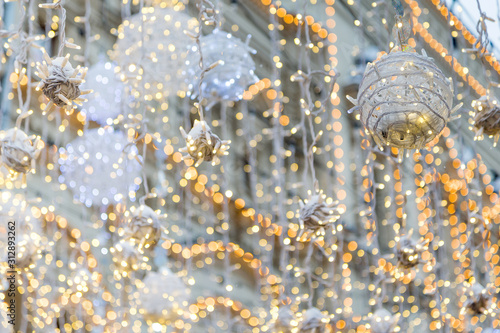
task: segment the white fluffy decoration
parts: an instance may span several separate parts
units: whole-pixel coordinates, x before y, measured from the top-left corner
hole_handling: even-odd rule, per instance
[[[182,75],[184,71],[185,61],[188,45],[193,41],[183,31],[188,31],[193,33],[198,25],[197,20],[183,13],[180,7],[169,8],[151,7],[144,7],[141,12],[126,19],[118,29],[118,40],[112,53],[112,59],[116,61],[121,69],[122,78],[129,81],[140,93],[143,87],[148,89],[151,99],[160,99],[164,96],[184,90],[184,80]],[[144,38],[144,46],[141,45]]]
[[[60,156],[59,160],[61,173],[60,182],[66,184],[73,192],[76,198],[89,207],[93,205],[103,206],[120,202],[127,197],[134,201],[136,191],[141,183],[140,173],[142,166],[138,161],[139,157],[136,145],[129,145],[129,140],[125,134],[108,127],[103,128],[87,130],[83,136],[75,139],[64,148],[60,148]]]
[[[107,124],[109,120],[117,117],[122,111],[125,106],[124,96],[124,86],[117,75],[118,69],[116,65],[111,62],[100,61],[92,66],[87,73],[86,80],[82,85],[85,89],[92,89],[93,93],[89,97],[88,101],[84,102],[81,112],[85,113],[88,119],[97,122],[102,125]]]
[[[164,268],[158,272],[148,272],[143,282],[143,286],[140,291],[140,308],[142,309],[145,319],[155,321],[168,321],[175,320],[184,310],[187,305],[189,298],[189,290],[180,277],[175,274],[169,268]]]
[[[239,39],[234,37],[229,33],[220,30],[216,30],[211,34],[207,35],[200,38],[204,69],[218,62],[218,65],[205,73],[201,85],[201,91],[202,97],[209,100],[232,101],[236,101],[241,100],[244,92],[250,85],[258,81],[258,77],[254,73],[256,67],[251,55],[257,52]],[[198,96],[199,90],[199,83],[202,72],[199,65],[200,57],[197,44],[193,44],[190,49],[186,63],[187,65],[187,79],[189,82],[189,93],[193,99]]]

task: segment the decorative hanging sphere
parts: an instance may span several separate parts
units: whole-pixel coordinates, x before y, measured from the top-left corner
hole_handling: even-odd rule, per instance
[[[273,332],[291,333],[293,328],[294,328],[296,323],[294,314],[289,307],[280,307],[280,308],[277,313],[277,317],[273,326],[274,329]]]
[[[300,229],[299,240],[304,241],[309,239],[313,236],[318,237],[322,237],[326,234],[325,230],[333,224],[340,216],[341,211],[337,207],[338,202],[326,197],[322,190],[317,190],[314,195],[309,190],[308,194],[309,198],[303,201],[299,201],[300,207],[299,212],[299,221]]]
[[[481,284],[476,282],[471,285],[467,290],[465,294],[467,298],[463,305],[463,309],[465,309],[469,314],[474,315],[478,315],[486,313],[488,309],[491,298],[491,296],[486,288],[484,288]]]
[[[179,91],[185,91],[185,86],[183,76],[187,51],[191,40],[183,31],[194,33],[199,21],[182,12],[183,6],[176,6],[172,8],[148,7],[143,8],[141,13],[136,14],[125,20],[118,28],[118,40],[114,47],[111,57],[120,67],[123,80],[129,80],[140,94],[144,87],[148,92],[148,99],[160,100],[171,93],[175,94]]]
[[[326,325],[329,321],[327,317],[321,313],[319,309],[312,307],[303,314],[299,332],[302,333],[326,333]]]
[[[500,137],[500,108],[497,100],[492,100],[486,95],[472,102],[472,106],[475,112],[474,118],[474,122],[475,140],[483,140],[484,135],[494,138],[494,145],[495,147]]]
[[[133,241],[134,243],[139,245],[140,252],[144,248],[154,247],[160,240],[162,232],[162,228],[160,223],[158,214],[151,208],[145,205],[141,205],[127,213],[127,224],[125,228],[125,237]]]
[[[418,242],[417,242],[411,238],[413,232],[413,228],[408,235],[404,235],[399,237],[397,244],[396,251],[396,255],[399,266],[404,269],[410,269],[416,266],[422,262],[422,252],[426,251],[428,248],[427,244],[429,240],[422,239]]]
[[[114,119],[121,113],[126,103],[124,99],[124,86],[117,75],[118,69],[116,65],[111,62],[100,61],[90,68],[86,76],[86,81],[82,84],[82,88],[92,89],[93,93],[90,99],[83,103],[81,111],[86,114],[87,118],[102,125],[108,124],[108,121]]]
[[[122,239],[109,249],[112,256],[112,260],[115,265],[115,274],[122,275],[126,275],[131,272],[141,269],[146,269],[148,266],[146,262],[144,257],[131,242]]]
[[[243,94],[247,87],[259,80],[255,73],[255,64],[251,55],[257,52],[250,48],[247,43],[243,43],[240,39],[234,37],[229,33],[215,29],[212,34],[200,37],[200,41],[204,68],[207,68],[214,64],[218,63],[218,65],[206,72],[201,83],[201,91],[202,97],[209,100],[224,101],[238,101],[242,99]],[[199,65],[200,61],[200,57],[197,44],[193,44],[190,49],[186,62],[189,93],[192,98],[196,98],[199,92],[199,83],[202,72]]]
[[[7,168],[8,171],[11,178],[16,178],[19,173],[24,175],[35,170],[35,161],[41,151],[39,145],[39,138],[33,135],[29,136],[21,130],[16,128],[12,128],[4,132],[0,132],[0,160],[2,165]]]
[[[193,127],[187,134],[181,126],[180,130],[182,135],[186,142],[186,147],[179,149],[179,151],[188,154],[183,156],[183,160],[196,160],[195,167],[199,166],[204,161],[211,161],[213,166],[220,163],[219,157],[226,155],[228,155],[228,151],[230,142],[229,140],[221,140],[218,136],[213,133],[207,123],[204,121],[195,120]]]
[[[143,285],[140,289],[140,296],[139,298],[141,313],[143,313],[146,320],[163,323],[166,321],[173,321],[181,315],[188,303],[189,297],[189,290],[180,277],[179,277],[167,268],[163,268],[161,271],[157,272],[152,271],[147,273],[143,281]]]
[[[79,67],[74,69],[69,61],[69,54],[65,57],[57,57],[52,59],[44,52],[45,62],[37,64],[38,74],[41,80],[36,90],[42,89],[43,94],[50,100],[45,109],[44,113],[50,112],[54,105],[62,108],[67,111],[73,109],[73,102],[80,104],[85,100],[79,97],[92,91],[81,91],[80,86],[84,79],[87,71]]]
[[[355,104],[360,111],[361,121],[382,150],[385,145],[405,149],[421,149],[438,135],[445,127],[451,115],[459,106],[454,109],[452,105],[454,96],[451,82],[434,63],[432,58],[412,52],[399,51],[396,47],[391,53],[382,56],[380,60],[368,64],[363,77]]]
[[[370,328],[371,328],[370,332],[375,333],[395,333],[396,326],[399,320],[399,315],[393,315],[387,310],[383,308],[379,308],[381,309],[376,310],[372,317],[370,319]]]
[[[59,181],[67,185],[74,193],[75,197],[88,207],[95,205],[99,206],[117,203],[128,197],[134,202],[135,194],[141,182],[140,173],[142,166],[138,161],[139,157],[136,146],[132,145],[125,134],[110,127],[96,129],[87,130],[84,135],[75,139],[64,148],[61,148],[59,161],[61,173]]]

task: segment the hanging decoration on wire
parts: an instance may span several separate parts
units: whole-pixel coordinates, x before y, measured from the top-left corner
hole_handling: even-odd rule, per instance
[[[126,109],[128,101],[124,97],[124,86],[117,76],[118,68],[114,63],[108,62],[102,60],[91,66],[86,76],[86,81],[82,84],[82,88],[94,91],[88,101],[83,102],[81,112],[83,112],[89,120],[94,121],[102,125],[108,124]]]
[[[190,48],[186,62],[188,84],[189,94],[193,99],[198,97],[199,90],[198,88],[201,84],[201,98],[207,99],[209,104],[218,101],[238,101],[242,99],[244,92],[248,86],[257,82],[258,78],[255,74],[255,65],[251,55],[257,52],[249,47],[250,36],[249,35],[245,43],[226,32],[216,29],[211,34],[200,37],[201,53],[204,59],[200,60],[200,52],[198,52],[198,43],[193,44]],[[197,65],[203,60],[203,66],[207,67],[214,63],[219,64],[205,74],[202,80],[201,76],[202,68]]]
[[[204,60],[204,49],[202,46],[202,31],[200,26],[197,34],[186,33],[195,40],[199,56],[199,66],[200,68],[198,80],[198,102],[194,104],[197,107],[200,119],[195,121],[188,135],[182,127],[180,129],[181,133],[184,138],[186,143],[186,147],[180,149],[180,152],[189,154],[183,156],[183,160],[192,160],[196,161],[195,167],[200,165],[202,161],[212,161],[212,166],[219,163],[219,157],[228,154],[227,150],[229,149],[230,140],[222,140],[216,135],[211,130],[204,118],[203,95],[203,84],[205,81],[205,76],[222,63],[220,59],[208,66]],[[217,28],[219,25],[218,12],[213,3],[208,0],[203,0],[197,4],[199,11],[198,20],[206,25],[212,25]]]
[[[143,7],[141,13],[136,14],[125,20],[118,30],[118,40],[111,53],[111,59],[117,62],[120,69],[122,80],[131,84],[139,94],[143,91],[147,92],[147,96],[143,96],[148,100],[159,100],[186,90],[182,73],[185,71],[185,60],[190,39],[186,37],[185,32],[193,33],[199,22],[185,13],[183,4],[179,2],[176,6],[164,8],[158,7]]]
[[[360,110],[361,116],[361,121],[382,151],[386,146],[399,148],[399,159],[401,162],[405,149],[422,149],[439,135],[450,119],[452,114],[460,108],[462,104],[452,107],[454,95],[452,83],[435,64],[432,58],[428,57],[423,49],[421,55],[415,52],[408,43],[411,30],[408,22],[401,15],[401,4],[399,0],[395,0],[397,12],[394,34],[396,44],[389,54],[383,55],[380,59],[367,65],[356,100],[348,97],[355,107],[348,111]]]
[[[65,148],[61,148],[59,161],[61,173],[59,181],[65,184],[73,191],[76,198],[88,207],[93,205],[102,206],[120,202],[128,197],[135,201],[135,193],[142,181],[140,177],[141,165],[141,159],[135,146],[129,145],[129,141],[126,135],[119,131],[115,131],[110,127],[87,130],[82,137],[78,137],[70,143]]]

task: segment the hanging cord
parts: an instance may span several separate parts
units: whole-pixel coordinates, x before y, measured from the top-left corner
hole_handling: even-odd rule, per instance
[[[211,1],[207,0],[201,0],[197,5],[199,11],[198,20],[200,26],[197,34],[193,34],[188,32],[189,31],[184,31],[187,35],[194,39],[197,45],[198,51],[200,57],[199,66],[201,70],[200,76],[198,84],[198,102],[194,104],[196,105],[200,116],[200,121],[204,121],[204,114],[202,102],[203,101],[202,92],[202,84],[205,74],[214,68],[222,62],[220,61],[216,62],[212,64],[205,68],[201,42],[202,30],[202,22],[206,25],[214,25],[216,30],[219,26],[220,22],[219,14],[215,6]]]

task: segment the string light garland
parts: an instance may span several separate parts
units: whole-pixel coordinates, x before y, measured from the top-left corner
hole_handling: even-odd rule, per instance
[[[30,206],[16,195],[11,209],[2,204],[0,216],[28,221],[41,219],[40,228],[30,230],[57,246],[40,250],[17,280],[23,320],[18,331],[162,331],[321,332],[411,332],[415,331],[494,332],[498,329],[498,251],[496,231],[500,209],[496,187],[494,155],[481,159],[484,143],[470,144],[462,125],[443,127],[441,140],[436,137],[425,146],[429,149],[409,154],[403,165],[393,157],[403,150],[382,142],[385,151],[376,150],[369,138],[346,119],[340,92],[350,58],[387,33],[388,3],[328,0],[311,1],[296,9],[287,2],[254,0],[228,7],[222,2],[198,1],[202,25],[222,29],[220,17],[225,16],[224,28],[237,38],[252,33],[259,57],[254,57],[258,74],[270,70],[269,76],[248,86],[237,102],[200,94],[199,83],[213,83],[211,78],[228,61],[188,65],[203,79],[187,93],[199,99],[192,108],[182,85],[165,89],[174,80],[151,82],[139,73],[149,59],[144,47],[148,34],[138,34],[150,16],[144,12],[167,7],[177,12],[191,13],[195,6],[178,0],[121,1],[122,28],[111,30],[121,38],[135,12],[138,18],[136,51],[145,57],[120,67],[124,108],[101,119],[94,118],[83,103],[81,114],[67,115],[56,110],[46,120],[35,111],[45,109],[48,100],[41,94],[30,100],[32,78],[38,50],[13,66],[9,60],[24,52],[25,41],[31,40],[53,50],[54,36],[59,36],[59,52],[73,42],[90,41],[87,32],[90,22],[101,35],[94,38],[100,41],[71,56],[71,63],[91,61],[95,49],[105,47],[113,37],[100,29],[97,13],[107,19],[110,13],[86,10],[85,38],[69,29],[71,37],[66,39],[62,3],[45,4],[46,35],[33,40],[38,14],[34,3],[18,2],[1,6],[0,11],[17,8],[22,18],[12,31],[19,29],[18,37],[6,41],[2,98],[19,107],[8,105],[13,114],[0,119],[7,129],[15,110],[26,123],[15,127],[28,134],[39,133],[47,145],[37,142],[36,175],[28,177],[26,194],[44,197]],[[85,151],[74,160],[92,168],[74,174],[75,183],[90,173],[97,179],[108,179],[106,170],[88,162],[105,155],[140,166],[127,173],[132,188],[116,189],[119,199],[74,206],[67,191],[72,190],[78,200],[84,185],[71,189],[62,168],[69,141],[86,137],[94,131],[115,132],[124,128],[119,150],[111,143],[101,143],[98,149]],[[433,6],[406,0],[413,12],[413,29],[419,37],[402,44],[411,29],[407,25],[394,29],[398,46],[390,53],[412,53],[417,44],[428,45],[439,53],[465,81],[456,83],[457,99],[469,102],[469,87],[480,94],[484,77],[476,67],[486,65],[467,56],[470,73],[435,38],[429,37],[428,24],[450,25],[426,12]],[[19,181],[0,175],[1,198],[19,190]],[[176,279],[147,279],[150,275],[161,274],[166,266],[174,268]],[[186,291],[187,297],[172,311],[171,293]],[[486,285],[480,293],[460,292],[460,285]],[[357,28],[362,30],[356,39],[333,33]],[[199,116],[189,132],[174,133],[173,128],[189,127],[197,110]],[[176,290],[152,293],[148,286],[156,284]],[[82,82],[79,89],[103,90],[93,82]],[[219,138],[231,139],[236,153],[221,160],[228,153],[229,143]],[[484,307],[471,305],[484,294],[488,298]],[[357,20],[352,27],[344,7],[349,8]],[[222,165],[216,168],[198,168],[204,161]],[[56,212],[57,208],[68,212],[67,220]],[[199,35],[187,34],[199,42],[203,33],[199,28]],[[114,170],[122,170],[121,163],[110,162]],[[170,213],[164,221],[157,208]],[[1,245],[7,229],[0,227]],[[22,49],[10,47],[20,39]],[[182,55],[188,48],[171,53]],[[398,15],[402,6],[395,0]],[[84,221],[85,228],[73,228]],[[97,101],[89,94],[89,104]],[[185,149],[174,150],[185,142]],[[6,311],[3,301],[0,312]]]

